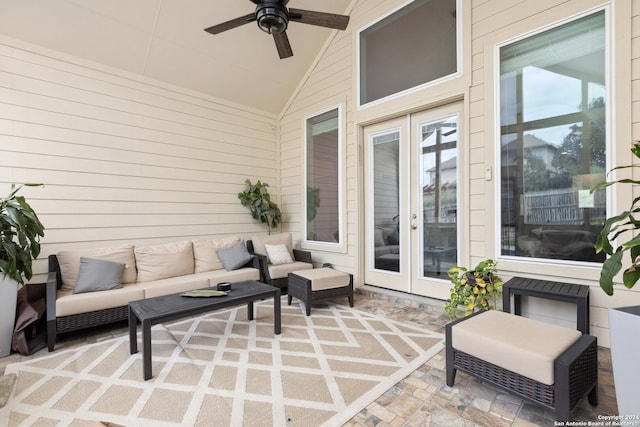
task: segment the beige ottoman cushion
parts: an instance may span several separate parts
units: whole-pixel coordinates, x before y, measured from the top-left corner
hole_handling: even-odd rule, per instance
[[[579,339],[582,335],[580,331],[527,318],[495,310],[489,310],[452,326],[452,346],[456,349],[503,368],[550,386],[554,384],[554,360]]]
[[[329,268],[318,268],[309,270],[297,271],[293,273],[301,277],[311,280],[311,290],[315,291],[327,289],[331,289],[340,287],[349,286],[350,278],[349,274]]]

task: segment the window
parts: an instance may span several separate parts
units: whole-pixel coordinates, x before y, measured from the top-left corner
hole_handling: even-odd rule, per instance
[[[360,64],[360,106],[453,74],[458,71],[456,0],[416,0],[401,9],[365,29],[359,34]]]
[[[606,68],[605,11],[601,11],[499,48],[500,80],[501,254],[535,258],[598,262],[603,260],[602,254],[596,254],[593,247],[606,215],[606,202],[604,190],[591,195],[589,191],[594,184],[605,179],[606,163],[606,115],[607,101]]]
[[[306,231],[307,241],[341,244],[340,217],[341,208],[340,185],[342,177],[341,169],[340,116],[340,108],[335,108],[328,111],[306,119]]]

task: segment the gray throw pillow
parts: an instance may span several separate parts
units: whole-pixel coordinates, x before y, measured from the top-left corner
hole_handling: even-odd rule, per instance
[[[230,271],[238,269],[248,263],[252,257],[247,250],[244,241],[241,241],[231,247],[217,250],[217,254],[224,266],[225,270]]]
[[[126,264],[107,260],[81,257],[77,283],[73,292],[74,294],[114,289],[122,287],[122,278],[125,265]]]

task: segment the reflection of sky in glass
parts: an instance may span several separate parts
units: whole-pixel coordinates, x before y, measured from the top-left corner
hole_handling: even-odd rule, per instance
[[[529,121],[553,117],[581,111],[582,97],[582,84],[580,79],[560,74],[541,68],[531,66],[523,68],[523,121]],[[564,125],[534,130],[530,132],[538,138],[557,146],[561,145],[565,137],[571,132],[570,125]],[[599,97],[605,97],[605,90],[603,86],[595,83],[588,83],[588,89],[589,103]]]
[[[427,134],[420,145],[420,148],[434,146],[436,142],[436,130],[441,128],[442,132],[441,143],[457,142],[459,136],[457,130],[457,116],[453,116],[441,120],[420,126],[420,132],[422,135]],[[435,167],[436,157],[434,153],[427,153],[422,155],[423,182],[423,186],[431,185],[429,170]],[[441,164],[455,157],[456,157],[457,149],[441,150]]]
[[[523,68],[523,121],[530,121],[545,118],[553,117],[565,114],[579,112],[582,98],[581,93],[581,81],[575,78],[559,74],[540,68],[530,66]]]
[[[555,146],[560,146],[563,142],[564,139],[571,131],[570,127],[574,125],[572,124],[570,125],[565,125],[546,128],[533,130],[525,133],[526,134],[530,134],[542,140]]]

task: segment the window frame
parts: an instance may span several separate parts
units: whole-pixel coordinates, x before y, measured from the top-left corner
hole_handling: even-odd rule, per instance
[[[497,212],[502,212],[501,135],[501,73],[500,52],[501,48],[572,22],[584,17],[604,11],[605,39],[605,58],[604,62],[606,92],[605,99],[605,116],[606,124],[605,147],[606,157],[605,168],[608,172],[614,164],[617,152],[612,140],[615,140],[613,129],[613,112],[616,108],[615,101],[616,87],[613,80],[615,51],[612,41],[613,27],[613,12],[610,4],[604,4],[580,12],[538,27],[514,37],[493,44],[493,97],[494,111],[492,121],[494,137],[494,162],[497,170],[494,188]],[[602,264],[598,262],[529,257],[502,254],[502,238],[501,234],[502,226],[501,215],[495,214],[494,219],[494,253],[495,259],[504,261],[504,265],[531,265],[534,270],[540,265],[562,267],[575,266],[582,268],[599,269]],[[609,214],[615,210],[611,193],[608,190],[606,198],[606,209]]]
[[[301,242],[302,249],[341,253],[347,253],[345,214],[345,198],[346,178],[345,146],[344,103],[340,102],[304,115],[302,120],[303,162],[303,176],[301,214],[301,220],[303,224],[303,230]],[[311,240],[308,239],[307,204],[308,170],[308,124],[309,120],[337,109],[338,135],[338,229],[339,242],[326,242]]]

